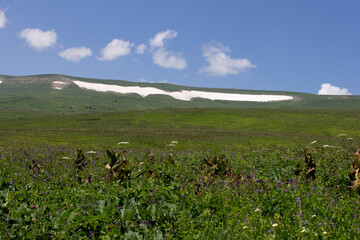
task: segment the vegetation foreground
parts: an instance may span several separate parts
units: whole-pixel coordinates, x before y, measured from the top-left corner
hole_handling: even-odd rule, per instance
[[[101,149],[94,151],[90,149],[79,150],[68,147],[57,147],[42,146],[27,148],[0,147],[0,226],[1,238],[32,239],[213,239],[271,239],[275,238],[336,239],[353,239],[360,234],[359,215],[359,195],[349,188],[349,175],[354,153],[357,147],[351,140],[341,136],[339,147],[333,148],[315,143],[299,148],[261,147],[229,152],[183,151],[176,151],[177,142],[173,141],[167,150],[128,150],[121,148],[111,150]]]

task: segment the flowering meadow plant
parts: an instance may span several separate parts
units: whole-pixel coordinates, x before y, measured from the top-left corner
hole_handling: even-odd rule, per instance
[[[31,239],[245,239],[300,238],[313,239],[325,237],[334,239],[341,238],[353,239],[360,235],[359,214],[359,195],[349,187],[348,175],[354,151],[351,147],[337,148],[325,148],[314,144],[305,151],[301,148],[261,147],[238,151],[209,152],[205,151],[171,151],[167,148],[125,151],[123,146],[119,149],[85,149],[81,150],[68,147],[58,147],[40,146],[26,148],[0,148],[0,238]],[[309,171],[309,158],[307,154],[311,154],[312,162],[316,167],[311,178],[305,173]]]

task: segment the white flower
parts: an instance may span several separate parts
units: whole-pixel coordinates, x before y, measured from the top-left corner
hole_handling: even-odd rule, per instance
[[[339,134],[338,137],[343,137],[347,136],[347,134]]]
[[[347,138],[347,140],[353,140],[355,138]]]
[[[312,215],[312,218],[316,218],[318,216],[316,215]]]
[[[327,232],[325,231],[324,230],[323,235],[327,235]]]
[[[315,141],[313,141],[309,144],[314,144],[318,141],[316,139]]]
[[[244,226],[243,229],[243,230],[248,228],[248,226]]]
[[[61,157],[61,159],[69,159],[69,157]]]
[[[88,151],[85,153],[90,154],[95,154],[97,152],[93,151]]]
[[[306,232],[305,228],[302,228],[304,229],[300,232],[302,233]]]
[[[271,226],[276,227],[279,225],[276,223],[275,223]]]
[[[254,211],[257,212],[261,212],[261,209],[258,208]]]
[[[129,143],[129,142],[119,142],[118,145],[130,144]]]
[[[330,145],[323,145],[324,148],[332,147]]]
[[[172,141],[171,144],[178,144],[178,141]]]
[[[175,144],[171,144],[173,143],[166,145],[170,147],[175,147]]]

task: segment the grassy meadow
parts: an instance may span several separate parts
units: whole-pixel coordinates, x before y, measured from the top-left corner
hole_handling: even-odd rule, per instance
[[[0,139],[3,146],[20,146],[39,145],[93,147],[91,148],[107,147],[116,148],[118,142],[129,142],[128,147],[136,149],[147,148],[165,149],[167,144],[172,141],[178,141],[177,150],[186,150],[190,149],[201,150],[220,150],[224,149],[235,150],[252,146],[267,146],[272,144],[289,147],[303,146],[315,140],[321,145],[338,145],[338,134],[346,134],[358,142],[360,134],[360,111],[340,110],[303,110],[259,109],[160,109],[156,110],[82,114],[61,116],[63,115],[29,118],[25,118],[6,120],[2,120],[0,127]]]
[[[349,188],[350,182],[348,178],[354,153],[360,140],[359,111],[335,110],[229,109],[160,109],[156,110],[40,116],[8,119],[1,120],[0,133],[0,230],[2,239],[257,239],[356,239],[360,232],[359,219],[359,195]],[[311,155],[315,167],[314,176],[308,176],[309,166],[304,160]]]
[[[350,186],[351,164],[360,141],[360,96],[321,96],[299,93],[287,93],[297,97],[293,102],[257,103],[214,101],[200,99],[184,102],[161,96],[140,97],[136,95],[121,95],[86,91],[71,85],[60,91],[51,89],[51,81],[75,79],[92,82],[100,80],[76,78],[58,75],[44,75],[21,77],[1,76],[0,97],[0,239],[263,239],[357,239],[360,233],[359,216],[360,197]],[[167,84],[138,83],[142,86],[154,86],[168,91],[193,90],[214,91],[214,89],[198,89]],[[257,94],[287,94],[282,92],[249,91]],[[250,93],[244,90],[221,89],[225,92]],[[116,81],[129,86],[132,82]],[[115,81],[103,80],[114,85]]]

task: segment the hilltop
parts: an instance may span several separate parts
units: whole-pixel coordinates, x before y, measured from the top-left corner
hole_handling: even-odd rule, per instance
[[[51,75],[13,76],[0,75],[0,106],[1,118],[15,118],[31,116],[31,117],[58,114],[72,114],[137,110],[185,108],[207,108],[230,109],[257,108],[304,109],[360,109],[360,96],[327,96],[295,92],[230,89],[204,88],[183,86],[165,83],[152,83],[134,82],[118,80],[110,80],[83,78],[62,75]],[[123,94],[112,92],[102,92],[81,88],[73,82],[80,82],[90,84],[117,85],[117,87],[152,88],[162,92],[179,94],[182,91],[193,92],[225,94],[238,94],[259,95],[263,96],[268,95],[272,95],[291,96],[292,100],[267,102],[235,101],[214,100],[202,98],[193,98],[185,100],[180,100],[171,96],[155,94],[144,96],[135,93]]]

